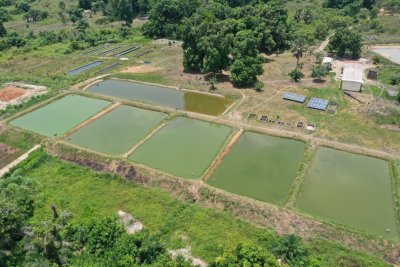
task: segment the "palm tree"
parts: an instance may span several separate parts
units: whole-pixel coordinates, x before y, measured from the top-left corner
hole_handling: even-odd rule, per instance
[[[309,49],[309,46],[307,42],[304,38],[296,38],[291,44],[291,51],[294,57],[296,57],[297,60],[296,65],[296,69],[299,68],[300,62],[300,58],[302,58],[304,53]]]

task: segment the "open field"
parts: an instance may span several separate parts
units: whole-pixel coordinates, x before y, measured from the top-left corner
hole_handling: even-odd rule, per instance
[[[107,114],[86,126],[69,136],[65,139],[70,143],[88,148],[101,152],[113,155],[121,155],[137,143],[163,120],[168,116],[162,113],[140,109],[128,106],[121,106]]]
[[[282,204],[288,196],[292,184],[297,172],[304,148],[304,143],[288,139],[273,137],[250,132],[246,132],[241,137],[207,182],[211,185],[228,191],[234,193],[247,196],[259,200],[274,203]]]
[[[311,214],[341,223],[356,228],[365,230],[387,238],[398,238],[399,236],[393,200],[391,184],[391,176],[388,162],[383,160],[365,156],[353,154],[327,148],[319,148],[316,154],[312,164],[307,174],[303,188],[298,201],[298,207],[302,210]]]
[[[200,178],[201,176],[217,155],[227,137],[231,131],[231,128],[224,126],[187,118],[179,117],[170,122],[150,139],[129,156],[130,160],[182,177],[191,179]]]
[[[16,119],[11,122],[12,125],[50,137],[61,135],[97,113],[110,104],[110,102],[101,100],[93,99],[77,95],[68,95],[54,102]]]

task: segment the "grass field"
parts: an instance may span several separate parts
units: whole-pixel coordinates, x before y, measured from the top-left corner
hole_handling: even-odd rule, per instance
[[[126,152],[143,138],[164,119],[169,115],[161,113],[128,106],[121,106],[88,125],[69,136],[66,140],[73,144],[88,148],[101,152],[113,155],[119,155]]]
[[[92,116],[99,112],[110,104],[110,102],[101,100],[93,99],[77,95],[69,95],[65,97],[14,120],[9,124],[50,137],[64,134],[66,132]]]
[[[174,175],[186,178],[199,178],[209,166],[216,156],[231,131],[231,128],[224,126],[187,118],[179,117],[172,121],[158,132],[150,139],[129,156],[130,160],[161,170]]]
[[[251,225],[235,218],[224,212],[218,212],[203,208],[193,204],[186,204],[159,190],[146,188],[110,175],[96,173],[82,167],[62,162],[39,151],[33,154],[26,166],[35,166],[29,173],[29,177],[40,184],[41,191],[36,198],[36,207],[32,222],[39,223],[46,219],[53,218],[50,207],[53,203],[61,210],[67,210],[73,213],[73,220],[82,222],[89,221],[92,217],[103,218],[110,215],[115,215],[120,209],[130,213],[142,222],[147,229],[154,233],[158,233],[171,249],[190,246],[194,255],[203,259],[209,261],[219,254],[222,248],[234,248],[238,243],[255,244],[268,248],[278,238],[274,233]],[[306,245],[312,255],[318,259],[320,266],[372,266],[386,266],[380,258],[372,254],[360,253],[323,240],[309,240]]]
[[[391,179],[389,165],[386,161],[374,158],[340,151],[327,148],[320,148],[315,156],[314,160],[306,178],[298,202],[298,207],[302,210],[316,216],[325,218],[358,229],[373,233],[388,238],[399,238],[396,220],[391,185]]]
[[[246,132],[239,140],[227,156],[209,179],[208,183],[213,186],[238,194],[250,197],[258,200],[281,204],[285,201],[288,196],[291,186],[299,166],[304,148],[304,143],[287,139],[267,136],[255,133]]]

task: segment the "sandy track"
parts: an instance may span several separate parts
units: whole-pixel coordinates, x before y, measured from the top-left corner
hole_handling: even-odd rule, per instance
[[[7,173],[14,167],[16,166],[23,161],[28,158],[31,153],[37,150],[41,147],[40,145],[36,145],[30,150],[19,157],[14,161],[2,169],[0,171],[0,178]]]
[[[205,176],[204,180],[207,181],[215,171],[222,162],[224,158],[228,155],[234,145],[239,139],[244,131],[245,130],[241,129],[235,135],[230,142],[226,147],[214,164],[211,168],[207,175]]]

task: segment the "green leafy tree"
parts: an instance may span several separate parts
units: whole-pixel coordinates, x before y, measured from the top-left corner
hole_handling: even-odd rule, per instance
[[[21,173],[16,172],[8,177],[0,179],[0,266],[10,266],[15,265],[8,262],[12,258],[14,250],[18,243],[25,235],[24,228],[27,224],[28,219],[33,215],[34,209],[34,196],[38,189],[38,185],[33,181],[27,178]]]
[[[210,77],[209,83],[210,81],[211,87],[210,89],[212,90],[216,90],[216,86],[214,85],[216,85],[218,81],[216,77],[215,76],[211,78]]]
[[[242,57],[235,59],[231,67],[231,72],[233,83],[237,86],[242,87],[240,86],[254,85],[257,80],[257,75],[263,74],[264,70],[262,64],[263,60],[259,57],[250,57]]]
[[[317,64],[312,66],[312,72],[311,76],[319,81],[321,81],[323,77],[325,77],[328,73],[327,69],[322,65],[321,64]]]
[[[289,75],[293,81],[298,82],[304,77],[304,75],[299,68],[296,68],[290,72]]]
[[[299,236],[294,235],[285,235],[279,243],[274,249],[274,252],[280,257],[290,264],[290,266],[296,266],[300,267],[304,266],[305,267],[310,265],[310,260],[308,255],[308,251],[304,247]]]
[[[255,83],[255,90],[258,92],[260,92],[264,90],[264,84],[262,82],[258,81]]]
[[[83,18],[83,9],[75,7],[68,9],[68,13],[70,17],[71,22],[75,24],[77,21]]]
[[[7,31],[5,27],[4,26],[3,21],[0,20],[0,38],[3,37],[5,37],[7,35]]]
[[[357,59],[361,56],[362,40],[361,35],[347,28],[339,28],[334,35],[330,38],[329,49],[332,51],[337,51],[338,56],[344,56],[347,50],[349,51],[353,59]]]
[[[75,26],[76,30],[80,33],[84,33],[89,27],[89,23],[84,19],[80,19],[76,22]]]
[[[210,267],[219,267],[242,266],[253,266],[274,267],[278,267],[279,265],[274,255],[260,247],[255,246],[243,245],[239,244],[234,251],[225,251],[215,258],[213,262],[210,265]]]
[[[108,3],[109,16],[110,16],[114,19],[118,20],[125,21],[126,25],[131,25],[133,21],[134,15],[134,14],[131,8],[131,4],[130,0],[110,0]]]

